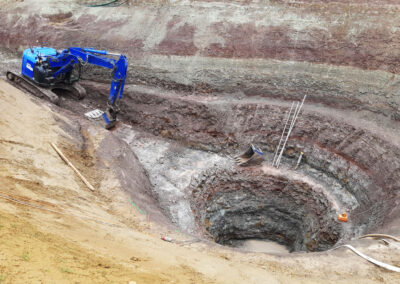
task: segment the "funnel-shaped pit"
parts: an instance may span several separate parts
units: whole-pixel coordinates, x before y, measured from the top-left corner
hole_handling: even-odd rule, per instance
[[[199,227],[216,241],[221,244],[228,244],[233,241],[251,239],[266,239],[274,241],[286,246],[291,251],[320,251],[328,249],[334,245],[342,238],[344,233],[343,224],[336,219],[340,208],[335,201],[323,187],[306,178],[296,174],[286,175],[281,175],[278,170],[266,167],[244,169],[209,171],[193,180],[190,187],[192,194],[192,209],[196,216]]]

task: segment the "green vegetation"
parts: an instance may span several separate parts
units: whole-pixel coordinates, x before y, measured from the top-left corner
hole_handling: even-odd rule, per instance
[[[24,261],[29,261],[30,259],[29,253],[28,252],[24,252],[22,257]]]
[[[71,270],[67,267],[62,267],[61,270],[61,272],[66,273],[73,273],[72,270]]]

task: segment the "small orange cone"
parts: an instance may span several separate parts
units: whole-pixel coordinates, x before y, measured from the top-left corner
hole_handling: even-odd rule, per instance
[[[338,214],[338,220],[342,222],[346,222],[348,221],[348,217],[346,213],[344,211],[342,214]]]

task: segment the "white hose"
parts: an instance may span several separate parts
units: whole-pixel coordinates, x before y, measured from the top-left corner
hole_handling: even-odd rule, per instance
[[[400,239],[390,235],[384,234],[366,234],[368,235],[364,235],[358,238],[359,239],[371,237],[374,238],[388,238],[393,240],[397,242],[400,242]]]
[[[342,247],[346,247],[348,248],[361,257],[374,264],[381,267],[391,271],[398,272],[400,272],[400,268],[382,262],[372,258],[362,253],[350,245],[343,245],[335,248],[333,249],[336,249]]]

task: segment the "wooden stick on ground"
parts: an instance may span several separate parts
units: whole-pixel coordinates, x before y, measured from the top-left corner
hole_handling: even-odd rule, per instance
[[[74,171],[86,185],[87,187],[93,191],[95,190],[94,188],[86,179],[79,171],[79,170],[75,168],[75,167],[64,155],[61,151],[54,143],[50,143],[51,145],[58,154],[67,165],[71,167]]]

